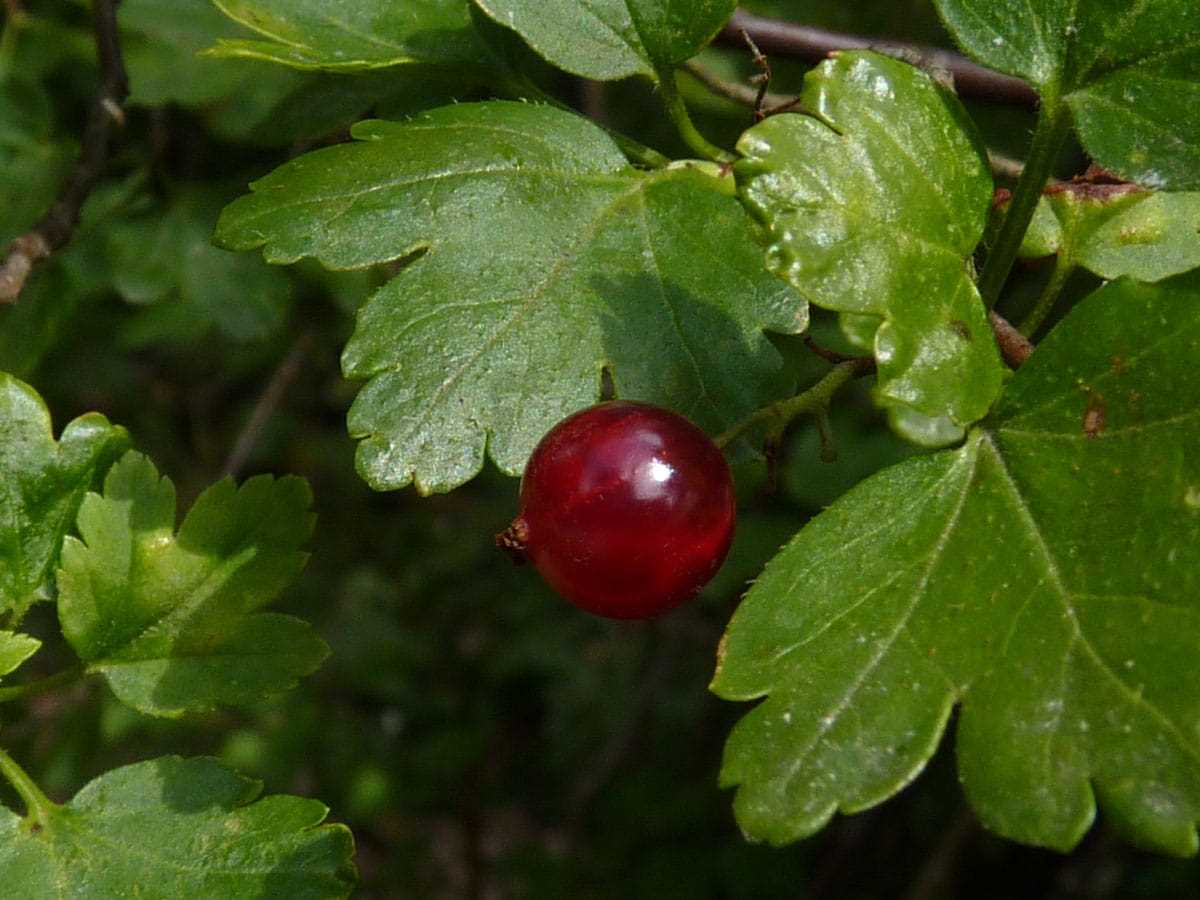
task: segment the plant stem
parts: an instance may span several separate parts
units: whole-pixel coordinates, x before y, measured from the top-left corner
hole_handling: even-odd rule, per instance
[[[759,409],[714,439],[717,446],[723,448],[752,427],[768,423],[780,431],[795,418],[802,414],[817,412],[827,408],[834,394],[849,381],[872,370],[875,360],[864,357],[850,360],[837,364],[817,383],[802,393]]]
[[[47,825],[57,805],[46,796],[32,779],[4,750],[0,748],[0,773],[11,785],[26,806],[26,819],[31,818],[43,826]]]
[[[1044,186],[1051,176],[1053,168],[1068,132],[1069,118],[1067,108],[1048,90],[1044,97],[1030,151],[1006,214],[996,233],[995,239],[989,250],[979,282],[979,290],[988,309],[994,305],[1012,267]]]
[[[935,47],[850,34],[841,33],[757,15],[738,9],[717,37],[719,43],[740,48],[745,48],[744,31],[763,52],[819,60],[838,50],[871,50],[887,54],[924,67],[948,71],[953,75],[956,89],[960,95],[992,101],[1032,106],[1037,102],[1037,93],[1025,82],[975,64],[959,54]]]
[[[1052,273],[1035,306],[1021,323],[1018,330],[1028,339],[1036,332],[1052,309],[1067,280],[1074,268],[1074,262],[1066,247],[1063,247],[1056,258]]]
[[[11,687],[0,688],[0,702],[9,702],[23,699],[51,691],[80,679],[86,671],[81,663],[44,678]]]
[[[700,156],[719,163],[731,163],[735,161],[735,156],[707,140],[696,128],[691,119],[678,88],[677,73],[674,69],[660,71],[659,76],[660,90],[665,107],[685,143]]]

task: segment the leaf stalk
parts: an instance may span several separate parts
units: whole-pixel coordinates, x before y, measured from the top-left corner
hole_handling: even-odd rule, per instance
[[[792,420],[805,413],[820,414],[827,410],[832,398],[840,388],[853,379],[874,369],[874,359],[863,357],[845,361],[833,366],[820,381],[802,393],[759,409],[714,439],[717,446],[723,448],[748,430],[759,425],[768,424],[774,433],[781,433]]]
[[[1074,261],[1064,247],[1056,258],[1053,270],[1034,307],[1020,324],[1019,331],[1027,338],[1032,337],[1052,310],[1054,305],[1074,268]]]
[[[1046,183],[1050,178],[1069,129],[1070,119],[1067,108],[1058,98],[1056,92],[1047,90],[1044,95],[1029,154],[1014,191],[1011,202],[988,253],[978,286],[986,306],[990,309],[996,302],[1015,260],[1022,241],[1035,212],[1038,200]]]
[[[43,827],[47,825],[57,805],[47,797],[33,780],[12,758],[5,750],[0,749],[0,773],[11,785],[26,807],[26,818],[34,820]]]
[[[672,69],[659,72],[659,86],[664,105],[682,139],[691,149],[702,157],[723,164],[733,163],[736,159],[734,155],[712,143],[701,134],[692,121],[678,88],[678,73]]]

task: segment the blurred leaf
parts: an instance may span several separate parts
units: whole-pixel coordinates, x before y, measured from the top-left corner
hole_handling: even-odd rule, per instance
[[[53,140],[49,98],[42,86],[19,77],[0,77],[0,248],[4,248],[14,238],[32,226],[48,209],[59,192],[61,182],[73,158],[74,150],[70,145]]]
[[[283,323],[292,288],[287,276],[250,255],[229,253],[212,245],[211,234],[221,206],[220,199],[204,196],[198,191],[185,191],[170,199],[165,208],[157,205],[141,216],[115,221],[106,233],[114,288],[131,304],[169,303],[184,308],[175,311],[169,322],[156,318],[157,327],[148,332],[144,326],[135,325],[134,334],[161,340],[180,327],[181,322],[187,323],[186,335],[211,323],[236,341],[260,340],[278,330]]]
[[[46,598],[46,581],[57,560],[65,534],[72,528],[75,512],[92,481],[129,444],[126,432],[98,414],[83,415],[67,425],[57,444],[52,435],[50,414],[38,394],[28,385],[0,371],[0,613],[9,612],[17,622],[37,600]]]
[[[218,239],[236,250],[264,246],[267,260],[284,264],[311,255],[332,268],[362,267],[424,251],[364,307],[342,361],[347,377],[370,380],[349,412],[350,432],[365,439],[358,448],[358,470],[375,489],[399,488],[414,480],[422,492],[449,490],[478,473],[486,446],[503,472],[518,473],[537,440],[563,416],[599,399],[601,367],[609,366],[619,395],[667,405],[718,431],[789,388],[780,357],[761,330],[800,331],[807,322],[807,307],[784,284],[764,273],[750,220],[715,178],[687,169],[646,173],[631,168],[606,134],[579,116],[532,104],[495,102],[444,107],[406,123],[368,122],[354,128],[358,143],[324,149],[295,160],[253,185],[254,193],[228,206],[218,226]]]
[[[261,784],[242,778],[213,759],[164,757],[110,771],[89,783],[66,805],[53,807],[31,828],[29,822],[0,806],[0,864],[7,885],[17,887],[25,900],[70,896],[169,898],[190,897],[253,898],[339,898],[348,896],[355,883],[352,836],[343,825],[321,825],[328,810],[318,801],[281,794],[259,799]]]
[[[1186,189],[1200,188],[1200,118],[1194,114],[1200,98],[1200,20],[1193,0],[1147,0],[1134,4],[1118,0],[1096,0],[1084,3],[1059,0],[1028,0],[1022,4],[996,3],[991,0],[935,0],[938,10],[962,47],[983,64],[1030,81],[1052,104],[1064,99],[1072,110],[1083,146],[1103,167],[1148,187]]]
[[[239,56],[266,60],[295,68],[352,71],[416,63],[450,66],[476,66],[486,57],[471,28],[467,4],[462,0],[407,0],[402,4],[387,0],[343,0],[333,6],[325,0],[214,0],[218,8],[231,18],[270,40],[221,39],[209,52],[219,56]]]
[[[1109,281],[1125,276],[1141,281],[1154,282],[1200,267],[1200,193],[1154,193],[1130,189],[1130,185],[1096,185],[1068,183],[1042,197],[1031,228],[1022,245],[1021,255],[1035,257],[1058,253],[1072,265],[1080,265]]]
[[[70,538],[64,545],[59,580],[59,615],[65,636],[92,672],[103,674],[119,699],[142,712],[170,716],[223,704],[243,704],[292,687],[298,678],[317,669],[328,649],[305,621],[279,614],[254,612],[270,601],[299,573],[308,556],[297,548],[311,535],[310,492],[302,478],[258,476],[237,487],[227,478],[203,492],[175,534],[175,487],[142,455],[130,452],[108,472],[103,496],[91,493],[81,503],[78,520],[81,540]]]
[[[124,0],[119,9],[119,22],[122,29],[123,53],[130,80],[131,104],[158,105],[169,103],[198,106],[266,88],[274,92],[284,91],[304,80],[304,76],[277,67],[255,66],[205,58],[198,53],[220,39],[245,36],[247,31],[232,22],[207,0]]]
[[[712,40],[734,11],[736,0],[534,0],[475,0],[477,6],[495,21],[519,33],[533,49],[551,63],[574,74],[601,80],[613,80],[637,74],[653,76],[657,68],[669,67],[689,59]]]
[[[10,631],[0,630],[0,678],[14,671],[19,667],[41,647],[41,641],[29,635]]]
[[[904,436],[928,444],[924,430],[905,426],[919,418],[949,420],[943,442],[961,438],[964,428],[985,415],[1001,389],[1002,367],[982,302],[971,278],[968,259],[982,235],[993,185],[973,130],[957,100],[920,70],[891,58],[865,52],[843,54],[818,66],[804,79],[803,104],[816,115],[774,115],[746,132],[738,143],[744,158],[734,168],[744,200],[769,227],[772,243],[767,253],[767,266],[798,289],[810,302],[831,310],[884,318],[874,334],[874,352],[879,365],[879,398]]]
[[[1140,845],[1175,854],[1194,854],[1200,807],[1200,689],[1190,672],[1200,634],[1200,458],[1187,450],[1200,442],[1200,279],[1191,276],[1154,286],[1114,282],[1078,305],[1018,371],[992,419],[959,449],[908,460],[865,481],[812,521],[769,566],[731,621],[713,688],[726,699],[768,698],[737,725],[727,745],[722,781],[740,787],[734,808],[748,833],[780,844],[815,832],[839,809],[850,812],[876,805],[910,781],[932,755],[955,702],[960,702],[958,754],[960,777],[982,823],[1006,837],[1063,850],[1074,845],[1093,821],[1097,797],[1110,824]]]

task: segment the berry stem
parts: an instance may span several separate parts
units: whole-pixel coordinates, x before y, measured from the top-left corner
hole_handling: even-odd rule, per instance
[[[827,409],[834,394],[849,381],[874,370],[874,360],[866,357],[844,361],[836,365],[817,383],[802,393],[759,409],[714,439],[717,446],[723,448],[749,429],[762,424],[770,424],[772,432],[781,432],[795,418],[806,413],[820,413]]]

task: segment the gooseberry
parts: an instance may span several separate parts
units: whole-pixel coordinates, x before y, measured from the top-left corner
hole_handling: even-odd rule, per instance
[[[519,557],[529,559],[548,584],[574,605],[601,616],[626,619],[650,617],[664,612],[695,596],[718,570],[730,547],[735,519],[735,499],[730,470],[720,450],[701,429],[674,412],[641,402],[610,401],[582,410],[554,426],[538,443],[523,473],[518,516],[496,542]]]

